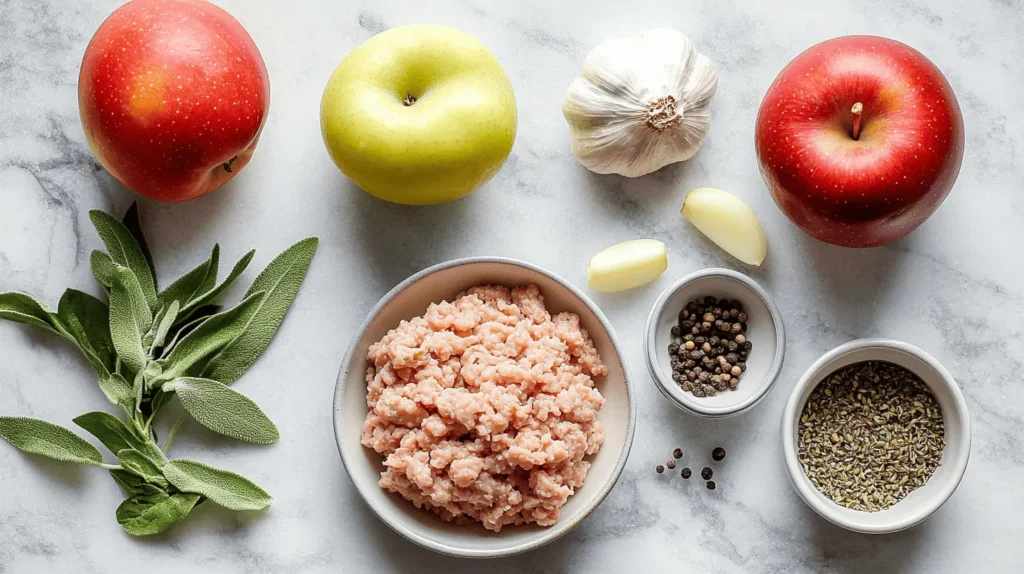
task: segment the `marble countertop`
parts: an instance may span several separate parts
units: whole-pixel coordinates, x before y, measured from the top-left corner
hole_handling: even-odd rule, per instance
[[[245,446],[190,425],[179,435],[175,451],[243,473],[275,495],[275,505],[265,514],[237,514],[206,505],[166,534],[140,541],[125,535],[113,518],[121,494],[104,472],[31,458],[0,444],[0,572],[115,572],[145,564],[148,572],[365,572],[373,571],[524,572],[687,571],[727,572],[898,571],[1006,571],[1020,568],[1024,499],[1024,271],[1019,250],[1024,240],[1024,141],[1017,128],[1024,125],[1024,4],[1019,0],[848,0],[543,1],[532,2],[353,0],[217,0],[246,26],[265,56],[272,82],[272,111],[253,162],[225,189],[179,206],[141,201],[142,216],[164,281],[196,265],[215,241],[232,261],[250,248],[258,249],[248,280],[276,253],[302,236],[319,235],[321,247],[299,298],[270,349],[237,386],[263,406],[281,429],[282,440],[271,447]],[[456,257],[487,254],[523,258],[585,286],[586,259],[603,247],[635,237],[655,237],[669,244],[670,270],[654,284],[625,295],[593,295],[625,343],[638,390],[639,420],[628,466],[608,499],[571,534],[535,552],[483,564],[434,555],[393,534],[361,501],[340,463],[331,428],[331,400],[337,369],[351,334],[373,303],[401,279],[426,266]],[[914,45],[939,65],[957,92],[965,117],[968,144],[958,184],[939,211],[915,233],[882,249],[847,250],[812,241],[791,225],[770,200],[754,162],[753,123],[761,97],[781,66],[814,42],[849,33],[882,34]],[[975,424],[971,463],[959,490],[930,520],[908,531],[885,537],[850,534],[822,520],[796,497],[784,472],[778,431],[781,410],[793,382],[818,355],[839,343],[865,336],[887,336],[918,344],[944,362],[963,388]],[[328,76],[347,51],[388,26],[425,22],[455,26],[482,38],[508,70],[519,101],[519,135],[508,163],[490,184],[466,200],[431,208],[405,208],[376,200],[350,185],[329,161],[318,132],[319,99]],[[118,0],[4,0],[0,2],[0,290],[26,291],[53,305],[67,285],[97,293],[87,256],[102,245],[87,221],[89,208],[121,212],[136,198],[102,171],[85,144],[77,110],[76,80],[85,44]],[[699,185],[731,189],[755,207],[769,236],[769,258],[761,269],[746,269],[774,295],[786,318],[788,349],[781,381],[767,400],[742,418],[706,422],[681,413],[661,397],[643,369],[641,335],[646,314],[660,290],[681,275],[706,266],[739,267],[678,216],[684,192]],[[591,175],[573,159],[559,105],[588,48],[606,38],[635,33],[655,25],[682,29],[717,65],[721,81],[710,136],[696,158],[638,180]],[[69,347],[36,330],[0,323],[0,411],[69,424],[74,415],[106,407],[87,364]],[[676,446],[703,453],[720,444],[730,451],[713,491],[653,472]]]

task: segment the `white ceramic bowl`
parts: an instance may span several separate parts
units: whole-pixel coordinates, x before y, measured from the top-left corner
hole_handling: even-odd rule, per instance
[[[785,353],[785,340],[784,327],[780,312],[768,293],[749,277],[733,270],[709,267],[686,276],[665,290],[654,304],[647,321],[644,351],[649,372],[661,393],[679,408],[696,415],[706,417],[724,417],[739,414],[752,408],[762,400],[773,387],[782,367]],[[741,382],[736,389],[719,393],[713,397],[696,397],[682,389],[671,377],[672,372],[668,347],[672,339],[670,331],[678,322],[678,314],[690,301],[707,296],[741,301],[748,316],[748,330],[746,335],[753,345]]]
[[[531,550],[562,536],[579,523],[602,502],[617,480],[625,464],[632,440],[636,418],[633,388],[624,354],[607,319],[595,304],[565,280],[552,273],[524,262],[501,258],[470,258],[446,262],[419,272],[401,283],[379,301],[356,332],[341,365],[334,398],[334,428],[342,460],[353,483],[372,510],[390,527],[416,544],[449,555],[478,558],[504,556]],[[509,526],[494,534],[478,524],[452,525],[377,486],[383,468],[379,454],[360,445],[360,433],[366,413],[366,354],[370,344],[377,341],[402,320],[422,315],[430,303],[451,300],[462,291],[480,284],[524,285],[534,283],[541,289],[548,310],[553,312],[570,311],[579,315],[582,325],[590,335],[610,374],[594,381],[607,402],[598,415],[605,428],[605,441],[598,454],[587,459],[593,464],[584,483],[562,508],[559,521],[553,526]]]
[[[886,339],[860,339],[843,344],[827,352],[806,370],[794,388],[783,413],[782,435],[786,467],[798,495],[820,515],[835,524],[853,531],[875,534],[894,532],[909,528],[928,518],[950,497],[960,482],[967,467],[971,445],[971,425],[965,400],[953,377],[935,358],[914,345]],[[818,383],[836,370],[852,364],[868,360],[885,361],[904,367],[918,376],[928,387],[936,399],[943,413],[945,444],[941,465],[925,484],[888,509],[876,512],[870,512],[848,509],[833,502],[817,490],[803,472],[797,454],[799,418],[811,393]]]

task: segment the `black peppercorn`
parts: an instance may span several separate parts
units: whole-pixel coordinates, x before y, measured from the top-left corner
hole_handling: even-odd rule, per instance
[[[684,467],[681,471],[681,477],[685,479],[689,479],[691,476],[692,472],[690,468],[686,467]]]
[[[746,313],[740,312],[739,311],[736,317],[739,321],[741,323],[745,323],[748,321],[748,317]]]
[[[712,306],[716,304],[717,300],[715,297],[711,296],[705,296],[703,303],[707,306]]]
[[[668,469],[674,469],[676,465],[674,461],[672,460],[670,460],[666,462],[666,465]]]
[[[674,342],[668,345],[668,352],[673,355],[677,353],[680,347],[679,345]]]
[[[739,344],[734,341],[729,341],[727,345],[728,351],[732,353],[738,352],[739,348]]]
[[[670,330],[671,336],[674,337],[680,337],[681,335],[681,331],[679,326],[673,326]]]
[[[743,344],[743,350],[748,352],[752,350],[752,343],[749,341],[745,341]]]
[[[706,485],[707,489],[711,490],[715,490],[716,486],[715,482],[712,480],[706,481]]]
[[[709,480],[711,479],[713,475],[713,470],[709,467],[704,467],[701,471],[701,477],[705,480]]]
[[[690,313],[694,313],[698,310],[700,305],[697,301],[693,301],[689,303],[688,304],[686,308]]]
[[[696,345],[702,345],[708,340],[704,337],[702,336],[698,336],[694,338],[694,341]]]
[[[715,447],[712,452],[712,457],[714,461],[722,461],[726,455],[726,450],[722,447]]]
[[[712,345],[713,346],[717,346],[721,340],[718,336],[713,335],[708,339],[708,343]]]
[[[694,325],[693,321],[687,320],[683,321],[681,321],[679,325],[680,328],[685,331],[689,331]]]
[[[673,452],[673,456],[675,459],[679,459],[683,456],[683,452],[681,448],[675,448]]]
[[[665,472],[663,471],[665,470],[663,465],[657,465],[656,468],[656,472],[661,473]]]
[[[674,371],[671,376],[672,380],[677,383],[680,383],[683,377],[683,375],[677,371]]]

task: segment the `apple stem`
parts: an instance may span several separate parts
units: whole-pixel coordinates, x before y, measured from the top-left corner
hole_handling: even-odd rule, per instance
[[[411,95],[412,94],[407,93],[407,97],[403,100],[403,104],[408,107],[408,106],[412,106],[417,100],[416,98]]]
[[[854,140],[858,140],[861,132],[861,121],[863,108],[863,104],[861,102],[857,102],[851,107],[852,123],[852,137]]]
[[[222,164],[222,166],[228,173],[232,173],[232,165],[238,158],[237,154],[236,156],[232,157],[229,161]]]

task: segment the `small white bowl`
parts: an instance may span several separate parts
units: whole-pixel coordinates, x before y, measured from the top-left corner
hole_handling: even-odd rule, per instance
[[[634,392],[625,356],[608,320],[593,302],[563,278],[525,262],[502,258],[468,258],[446,262],[416,273],[394,288],[377,303],[355,334],[341,365],[334,396],[334,425],[336,438],[343,463],[357,490],[382,521],[412,542],[441,553],[462,557],[483,558],[512,555],[533,549],[557,539],[578,524],[604,500],[623,470],[632,441],[636,418]],[[445,522],[435,515],[414,507],[412,503],[381,488],[378,483],[384,467],[378,454],[360,444],[361,429],[368,410],[366,402],[366,356],[369,345],[379,340],[402,320],[422,315],[430,303],[453,299],[460,292],[480,284],[525,285],[531,283],[539,287],[550,312],[570,311],[577,314],[610,373],[594,381],[606,401],[597,418],[604,424],[605,440],[598,454],[587,458],[592,464],[584,483],[562,507],[559,521],[553,526],[509,526],[496,533],[486,530],[478,524],[456,525]]]
[[[967,467],[971,445],[971,425],[966,403],[960,389],[951,375],[936,359],[918,347],[898,341],[883,339],[860,339],[843,344],[827,352],[806,370],[794,388],[783,413],[782,432],[785,462],[792,483],[799,496],[820,515],[838,526],[861,533],[877,534],[895,532],[909,528],[925,520],[949,498],[959,484]],[[907,369],[917,375],[928,387],[938,402],[943,414],[945,445],[940,466],[925,484],[888,509],[875,512],[852,510],[836,504],[816,489],[804,472],[797,456],[799,419],[810,395],[819,382],[838,369],[867,360],[890,362]]]
[[[774,385],[783,365],[785,350],[785,333],[780,311],[768,293],[749,277],[736,271],[720,268],[709,268],[687,275],[665,290],[654,304],[647,321],[644,351],[649,372],[663,395],[679,408],[696,415],[706,417],[727,417],[747,411],[763,400]],[[709,296],[741,301],[748,318],[746,335],[753,345],[744,374],[737,388],[719,393],[712,397],[696,397],[685,391],[671,378],[672,372],[668,347],[672,339],[670,329],[678,323],[678,314],[691,300]]]

